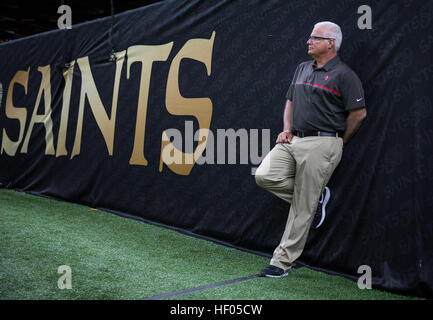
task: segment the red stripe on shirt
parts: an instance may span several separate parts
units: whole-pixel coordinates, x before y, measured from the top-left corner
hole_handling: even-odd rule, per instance
[[[338,92],[329,88],[327,88],[327,87],[316,84],[301,82],[296,82],[293,84],[301,84],[313,86],[321,88],[327,90],[336,94],[339,96],[340,96],[342,95]]]

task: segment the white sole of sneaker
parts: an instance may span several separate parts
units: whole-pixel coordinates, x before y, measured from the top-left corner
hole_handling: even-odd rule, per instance
[[[265,275],[265,277],[274,278],[279,278],[284,277],[288,275],[288,272],[286,272],[283,274],[278,276],[270,275]]]
[[[326,214],[326,206],[330,198],[330,189],[327,187],[325,187],[325,195],[322,206],[322,212],[321,219],[318,225],[315,227],[316,229],[320,227],[322,224],[325,218]]]

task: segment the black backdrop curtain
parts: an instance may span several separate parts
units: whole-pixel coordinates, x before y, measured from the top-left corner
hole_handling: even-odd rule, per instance
[[[0,45],[0,80],[3,90],[0,106],[0,182],[3,186],[100,208],[146,220],[269,256],[281,237],[287,217],[288,205],[257,186],[252,173],[281,130],[285,95],[297,64],[308,59],[305,43],[316,21],[330,20],[342,26],[343,38],[340,56],[360,77],[365,88],[368,116],[358,133],[345,148],[342,161],[329,182],[332,196],[324,226],[311,231],[300,263],[357,280],[359,265],[371,266],[374,287],[411,294],[433,297],[433,111],[432,107],[433,51],[432,25],[433,1],[313,1],[250,0],[246,1],[191,1],[167,1],[116,15],[113,30],[111,17],[77,25],[70,30],[57,30]],[[361,29],[357,23],[364,13],[357,13],[360,5],[369,5],[372,15],[372,29]],[[180,152],[185,152],[184,164],[169,163]],[[113,46],[116,60],[109,61]],[[236,142],[235,157],[230,149]],[[194,159],[193,152],[203,157]]]

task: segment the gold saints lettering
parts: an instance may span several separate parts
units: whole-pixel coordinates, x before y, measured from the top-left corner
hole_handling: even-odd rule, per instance
[[[215,35],[214,31],[210,40],[200,39],[192,39],[185,43],[185,44],[173,60],[169,72],[167,84],[166,107],[169,112],[174,115],[192,115],[198,120],[199,128],[199,143],[194,153],[184,153],[179,151],[171,142],[165,131],[162,134],[161,154],[159,171],[162,171],[163,161],[174,172],[181,175],[189,175],[196,161],[203,152],[205,148],[212,115],[212,101],[208,98],[184,98],[181,94],[179,88],[179,68],[182,59],[187,58],[193,59],[201,62],[205,64],[207,71],[209,77],[211,73],[211,63],[212,51]],[[181,162],[173,161],[164,161],[171,152],[182,158]]]
[[[45,155],[52,155],[60,157],[69,155],[66,143],[70,110],[71,95],[74,78],[74,69],[79,71],[81,78],[81,84],[77,120],[73,146],[70,155],[71,159],[80,155],[82,139],[85,106],[88,105],[99,130],[104,139],[109,157],[113,155],[118,98],[123,65],[127,60],[126,71],[126,81],[131,79],[130,69],[135,63],[141,67],[133,148],[130,159],[128,164],[147,166],[148,162],[145,153],[145,136],[148,101],[153,61],[166,62],[172,50],[173,42],[160,45],[134,45],[123,51],[115,53],[116,60],[113,90],[110,108],[106,108],[102,102],[92,71],[91,64],[88,56],[79,58],[69,63],[67,68],[63,71],[64,84],[59,129],[56,148],[54,142],[52,107],[50,65],[36,67],[41,77],[37,96],[28,126],[26,124],[28,114],[27,105],[14,105],[14,90],[24,91],[24,98],[32,87],[29,81],[30,67],[26,70],[18,70],[10,81],[6,99],[5,110],[6,118],[18,123],[18,134],[11,129],[8,133],[4,127],[2,133],[2,142],[0,153],[15,156],[20,145],[20,153],[27,153],[32,142],[36,138],[31,136],[36,125],[43,125],[45,132]],[[193,59],[202,63],[206,66],[207,76],[211,76],[211,66],[213,46],[216,33],[213,31],[210,39],[195,38],[188,40],[171,61],[167,82],[165,103],[168,113],[175,116],[193,116],[197,119],[199,126],[199,134],[198,145],[194,151],[185,153],[175,147],[170,141],[165,130],[162,132],[159,171],[161,172],[164,164],[175,173],[181,175],[188,175],[205,148],[212,116],[212,101],[209,97],[184,98],[179,88],[179,72],[182,59]],[[179,155],[183,161],[166,161],[166,153]],[[40,105],[43,97],[44,113],[40,112]]]

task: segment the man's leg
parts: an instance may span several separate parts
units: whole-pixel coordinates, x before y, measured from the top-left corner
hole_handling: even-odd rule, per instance
[[[291,143],[278,143],[266,156],[256,171],[255,176],[256,183],[261,187],[271,192],[280,198],[290,203],[293,197],[294,183],[296,164],[293,156],[291,152]]]
[[[296,163],[292,154],[291,147],[291,143],[279,143],[269,152],[260,165],[255,174],[256,183],[263,188],[271,192],[280,198],[290,203],[293,197],[295,173],[296,169]],[[261,272],[261,276],[274,277],[281,277],[287,275],[286,271],[271,265],[270,265]]]
[[[328,181],[341,158],[342,152],[342,139],[338,138],[318,137],[308,137],[297,140],[292,146],[293,155],[296,161],[296,174],[294,184],[294,191],[286,227],[280,243],[274,252],[271,264],[284,270],[289,269],[294,261],[300,256],[304,248],[312,220],[314,216],[320,196]]]

